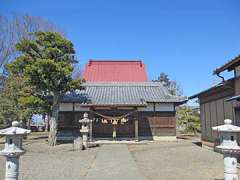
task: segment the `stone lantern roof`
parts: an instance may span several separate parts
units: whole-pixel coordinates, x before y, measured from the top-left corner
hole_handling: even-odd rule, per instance
[[[227,119],[223,121],[225,122],[224,123],[226,124],[218,126],[211,128],[215,131],[220,132],[240,132],[240,127],[232,125],[232,120],[228,119]]]
[[[15,121],[12,122],[12,127],[1,130],[0,131],[0,135],[21,135],[28,134],[32,131],[31,130],[23,129],[24,128],[19,128],[19,122]]]
[[[85,112],[83,116],[84,118],[78,121],[81,123],[86,123],[86,124],[91,122],[92,121],[88,118],[88,114],[86,113]]]

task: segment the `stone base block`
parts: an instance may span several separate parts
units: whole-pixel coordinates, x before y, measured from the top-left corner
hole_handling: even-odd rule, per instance
[[[153,136],[153,140],[156,141],[177,141],[177,140],[176,136]]]
[[[83,150],[84,146],[83,148],[83,142],[81,137],[77,137],[79,138],[74,139],[73,146],[74,150]]]

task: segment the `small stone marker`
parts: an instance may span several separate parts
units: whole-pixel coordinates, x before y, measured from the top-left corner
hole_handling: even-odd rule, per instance
[[[219,133],[220,139],[220,145],[215,148],[219,150],[224,154],[224,179],[227,180],[238,180],[237,165],[237,155],[239,155],[240,151],[240,146],[238,146],[237,139],[237,135],[240,131],[240,127],[232,125],[232,120],[228,119],[224,120],[224,122],[225,124],[220,126],[212,127],[213,131],[215,131]]]
[[[0,130],[0,135],[2,135],[6,136],[5,143],[5,147],[1,152],[0,150],[0,155],[5,156],[6,158],[6,167],[5,180],[18,180],[19,168],[19,157],[26,152],[23,150],[22,145],[22,141],[23,137],[31,132],[30,130],[19,128],[19,122],[15,121],[12,122],[12,127],[6,129]]]
[[[77,137],[79,138],[74,139],[74,144],[73,142],[74,150],[83,150],[83,142],[81,137]]]

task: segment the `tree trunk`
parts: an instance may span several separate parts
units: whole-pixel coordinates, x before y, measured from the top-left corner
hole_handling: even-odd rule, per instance
[[[58,93],[54,93],[53,97],[53,101],[52,116],[50,120],[50,129],[49,133],[48,142],[50,146],[55,146],[56,144],[57,139],[58,117],[60,102],[60,95]]]
[[[48,132],[49,130],[50,114],[48,114],[46,115],[45,124],[45,132]]]
[[[31,124],[32,116],[30,116],[27,120],[27,129],[31,129]]]

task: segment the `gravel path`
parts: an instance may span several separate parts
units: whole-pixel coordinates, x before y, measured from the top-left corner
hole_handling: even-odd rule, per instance
[[[65,144],[59,145],[55,147],[50,147],[44,142],[36,142],[38,143],[29,144],[25,146],[27,153],[21,157],[20,162],[20,172],[19,179],[22,180],[48,180],[46,179],[53,180],[83,180],[89,168],[93,162],[96,156],[98,148],[92,148],[88,150],[84,151],[72,151],[72,144]],[[1,157],[0,162],[0,167],[4,167],[4,168],[0,168],[0,179],[3,179],[5,168],[4,162],[4,158]]]
[[[62,144],[55,147],[48,147],[45,141],[41,140],[31,141],[26,143],[24,148],[28,151],[25,155],[21,157],[20,164],[20,176],[19,180],[44,180],[48,179],[53,180],[75,180],[110,179],[115,180],[120,178],[125,180],[130,179],[139,180],[142,178],[149,180],[203,180],[223,179],[223,160],[222,155],[196,145],[190,142],[185,141],[137,144],[126,145],[124,144],[119,144],[103,145],[99,147],[93,148],[83,151],[72,151],[72,144]],[[4,179],[5,165],[5,158],[0,157],[0,179]],[[4,145],[0,144],[0,149],[2,149]]]
[[[212,180],[216,179],[220,180],[224,178],[223,173],[223,155],[219,154],[205,148],[200,147],[190,142],[182,141],[178,142],[169,142],[153,143],[138,145],[130,145],[128,146],[140,170],[148,180],[154,180],[203,180]]]

